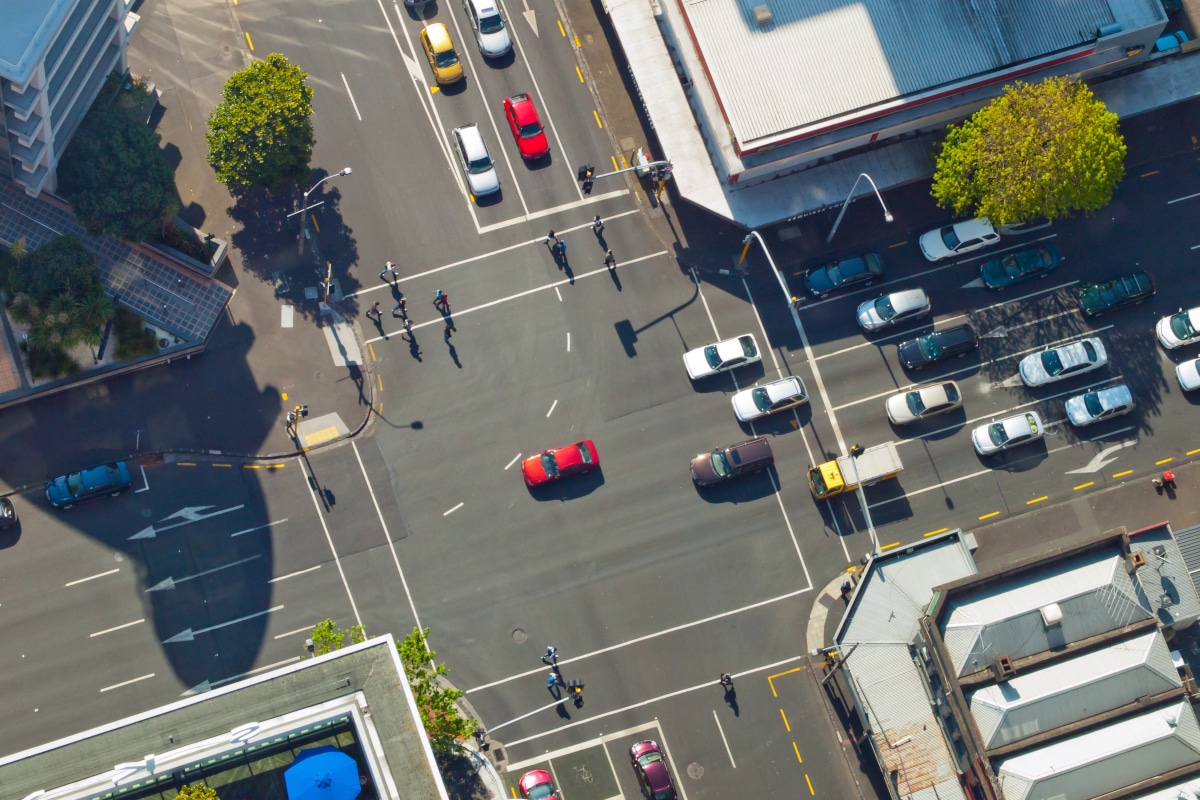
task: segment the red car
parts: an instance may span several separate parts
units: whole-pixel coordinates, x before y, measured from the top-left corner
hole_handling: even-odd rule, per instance
[[[550,449],[525,459],[522,465],[522,473],[527,486],[534,487],[572,475],[586,473],[600,466],[598,453],[593,441],[587,440],[555,449]]]
[[[549,154],[549,144],[531,97],[526,92],[504,99],[503,104],[506,117],[523,159],[529,160],[541,158]]]
[[[658,744],[652,740],[644,740],[634,744],[630,751],[631,762],[643,791],[646,796],[655,800],[676,800],[677,794],[662,752]]]
[[[527,800],[546,800],[550,798],[557,798],[558,794],[550,775],[546,770],[539,769],[524,773],[518,783],[523,797]]]

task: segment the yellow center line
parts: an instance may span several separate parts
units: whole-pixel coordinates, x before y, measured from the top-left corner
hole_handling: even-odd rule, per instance
[[[1169,457],[1155,462],[1156,466],[1165,464],[1170,462],[1174,460],[1174,457]]]
[[[978,520],[984,520],[998,515],[1002,512],[998,511],[994,511],[989,513],[979,516]]]
[[[214,463],[210,466],[221,468],[231,468],[233,465],[230,463]]]
[[[926,533],[922,536],[927,537],[939,534],[945,532],[950,529],[946,527],[945,527]]]
[[[1132,474],[1134,470],[1130,469],[1125,471],[1113,474],[1112,478],[1117,478]]]
[[[803,763],[803,760],[799,752],[798,747],[795,741],[793,741],[793,746],[795,754],[799,763]]]
[[[1044,496],[1027,501],[1026,500],[1026,505],[1029,505],[1044,501],[1049,498],[1047,496]]]
[[[811,795],[815,796],[815,791],[813,788],[809,775],[806,773],[805,777]]]
[[[785,713],[782,707],[780,710],[781,716],[787,732],[791,732],[791,729]]]
[[[892,548],[896,547],[900,544],[898,541],[886,545],[882,545],[880,548],[881,551]]]
[[[287,465],[283,463],[277,463],[275,464],[265,465],[269,469],[279,469],[283,468]]]
[[[382,392],[383,390],[382,380],[381,375],[377,374],[378,383],[379,391]]]
[[[263,468],[259,465],[243,465],[244,470],[245,469],[258,469]]]
[[[1139,176],[1144,178],[1158,174],[1160,170],[1154,170],[1149,172],[1143,173]]]
[[[288,396],[287,392],[282,392],[281,394],[281,398],[284,402],[288,400]]]
[[[907,245],[907,241],[902,241],[894,244],[889,245],[889,249],[893,249],[899,247]]]
[[[254,47],[249,32],[244,32],[245,37],[250,50],[253,51]]]
[[[593,113],[598,127],[602,129],[603,127],[597,111],[594,108]]]
[[[1093,486],[1095,481],[1089,481],[1089,482],[1074,487],[1075,491]]]
[[[574,38],[574,44],[577,49],[581,49],[581,44],[579,39],[577,35],[575,35]]]
[[[176,462],[177,467],[178,466],[196,466],[196,462]]]
[[[1200,449],[1189,450],[1185,455],[1186,455],[1190,456],[1195,454],[1200,453]]]
[[[612,160],[613,164],[615,170],[619,169],[616,158],[615,156],[612,156]]]
[[[582,73],[578,65],[575,66],[575,67],[580,83],[584,83],[584,79],[582,75]]]
[[[557,23],[560,30],[561,35],[564,37],[566,36],[566,33],[562,23],[561,20],[557,20]]]
[[[368,344],[369,351],[372,357],[372,361],[378,361],[372,344]]]
[[[621,168],[628,168],[628,164],[624,156],[622,154],[621,161]]]

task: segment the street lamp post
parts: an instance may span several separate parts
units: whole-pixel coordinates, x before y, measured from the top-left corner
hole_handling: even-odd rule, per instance
[[[308,208],[308,196],[326,181],[332,178],[351,174],[352,170],[349,166],[339,172],[327,176],[316,183],[311,188],[304,192],[301,212],[298,254],[303,254],[304,248],[304,238],[306,218],[306,212]]]
[[[873,180],[867,173],[861,173],[856,180],[840,210],[838,215],[832,228],[826,239],[827,244],[831,241],[838,228],[848,206],[853,198],[854,192],[859,182],[862,178],[866,178],[872,187],[883,208],[885,221],[890,224],[894,218],[888,210],[878,189]]]
[[[762,237],[756,230],[752,230],[743,240],[744,247],[738,262],[738,267],[743,263],[752,240],[757,240],[772,269],[783,292],[788,305],[794,307],[797,303],[797,299],[793,297],[785,280],[774,261]]]
[[[879,553],[879,548],[877,536],[873,523],[859,473],[857,461],[859,454],[863,451],[856,445],[850,448],[850,458],[854,467],[855,479],[857,486],[856,493],[859,499],[871,540],[874,555]]]

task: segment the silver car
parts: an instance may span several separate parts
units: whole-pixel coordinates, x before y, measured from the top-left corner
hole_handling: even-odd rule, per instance
[[[496,58],[506,55],[512,48],[512,43],[501,12],[496,0],[464,0],[464,6],[481,53],[486,57]]]
[[[492,194],[500,190],[499,178],[477,125],[472,123],[453,129],[452,138],[472,194],[477,197]]]
[[[1103,344],[1099,338],[1094,337],[1070,343],[1029,355],[1022,359],[1019,365],[1019,371],[1022,379],[1027,386],[1035,387],[1044,385],[1103,367],[1107,362],[1107,355]]]
[[[905,425],[915,421],[951,411],[960,407],[963,401],[959,386],[953,381],[946,381],[942,383],[928,385],[892,396],[885,403],[885,410],[890,421],[895,425]]]
[[[809,401],[803,382],[797,377],[791,376],[780,380],[737,392],[732,398],[732,406],[738,421],[747,422],[784,410],[802,405]]]
[[[1038,412],[1027,412],[976,427],[972,433],[972,440],[977,453],[982,456],[991,455],[1016,446],[1041,439],[1044,435],[1044,425]]]
[[[1103,421],[1125,414],[1133,410],[1134,403],[1130,389],[1125,384],[1121,384],[1069,398],[1064,405],[1069,421],[1076,426],[1084,426]]]
[[[857,309],[857,320],[860,327],[869,332],[905,321],[927,315],[931,309],[929,297],[922,288],[894,292],[860,304]]]

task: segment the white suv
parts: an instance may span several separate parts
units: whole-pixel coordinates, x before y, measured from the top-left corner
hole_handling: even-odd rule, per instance
[[[1000,236],[994,229],[987,217],[963,221],[942,227],[926,233],[919,238],[920,249],[927,260],[934,262],[963,254],[995,244],[1000,241]]]
[[[477,197],[491,194],[500,190],[500,183],[492,161],[476,124],[471,123],[452,130],[452,137],[461,165],[465,172],[471,193]]]
[[[481,53],[486,57],[497,58],[505,55],[512,49],[512,42],[496,0],[463,0],[465,9]]]

